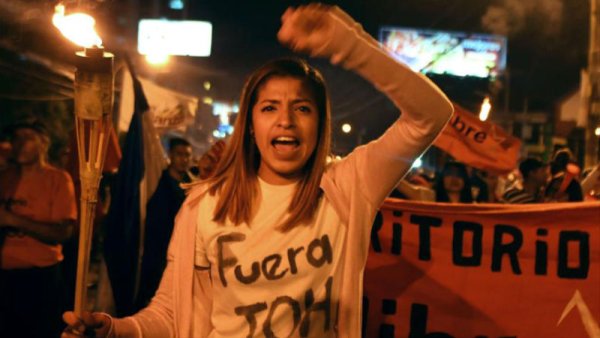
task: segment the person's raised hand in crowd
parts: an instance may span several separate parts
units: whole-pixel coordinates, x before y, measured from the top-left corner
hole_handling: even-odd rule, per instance
[[[109,338],[113,337],[112,320],[110,316],[104,313],[96,312],[92,313],[84,311],[81,319],[76,316],[74,312],[68,311],[63,314],[63,321],[68,325],[61,335],[61,338],[73,338],[84,337],[105,338]]]
[[[226,145],[224,141],[218,141],[203,155],[198,162],[199,176],[200,179],[205,179],[209,177],[213,172],[222,155]]]

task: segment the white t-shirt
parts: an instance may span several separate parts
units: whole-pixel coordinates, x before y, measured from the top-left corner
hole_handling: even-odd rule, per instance
[[[205,195],[199,204],[195,251],[195,266],[200,267],[210,267],[213,289],[213,299],[211,321],[213,328],[210,337],[333,337],[337,314],[342,264],[343,241],[346,229],[331,205],[322,197],[314,223],[307,226],[298,226],[286,233],[276,229],[284,220],[295,190],[296,184],[280,186],[271,185],[259,179],[260,193],[259,209],[251,225],[219,225],[211,220],[217,200],[216,196]]]

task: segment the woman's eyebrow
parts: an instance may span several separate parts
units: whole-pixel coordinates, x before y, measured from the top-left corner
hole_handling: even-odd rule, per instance
[[[291,103],[295,104],[298,103],[308,103],[315,104],[314,100],[306,98],[299,98],[291,101]],[[276,99],[263,99],[258,102],[258,104],[269,103],[276,104],[281,103],[281,101]]]
[[[299,98],[300,99],[296,99],[292,100],[292,103],[306,103],[315,104],[314,100],[311,99]]]
[[[275,99],[264,99],[258,102],[259,104],[268,103],[280,103],[280,101]]]

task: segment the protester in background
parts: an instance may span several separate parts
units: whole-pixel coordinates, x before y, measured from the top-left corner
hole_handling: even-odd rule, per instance
[[[405,179],[410,183],[416,185],[432,189],[433,187],[433,179],[434,173],[432,172],[430,173],[426,170],[422,168],[419,168],[412,171],[407,175]]]
[[[426,179],[424,174],[415,171],[408,174],[405,178],[401,180],[390,194],[389,197],[394,198],[404,199],[418,201],[422,201],[435,202],[435,192],[432,188],[428,180]]]
[[[214,143],[209,150],[202,155],[197,164],[198,172],[198,178],[203,180],[208,178],[212,173],[216,167],[216,165],[221,157],[226,145],[224,141],[220,140]]]
[[[169,140],[169,165],[163,172],[154,193],[147,203],[144,242],[139,287],[135,306],[138,310],[145,307],[153,296],[159,284],[166,262],[167,249],[173,229],[175,217],[185,198],[185,193],[180,184],[193,181],[188,173],[192,152],[191,144],[183,138],[175,137]]]
[[[418,185],[413,184],[403,178],[398,184],[392,192],[389,197],[396,198],[411,200],[416,201],[420,201],[435,202],[435,192],[433,189]]]
[[[488,174],[477,169],[471,167],[467,167],[469,175],[469,180],[471,185],[472,193],[472,197],[475,203],[484,203],[490,201],[488,184],[484,176]]]
[[[506,189],[503,185],[504,183],[504,176],[499,175],[486,171],[482,171],[478,170],[478,178],[482,180],[485,187],[478,192],[477,199],[477,203],[502,203],[503,201],[502,196]]]
[[[522,183],[518,186],[514,186],[508,189],[503,195],[503,199],[506,203],[515,204],[538,203],[543,202],[543,191],[548,180],[548,166],[538,159],[529,157],[520,163],[519,168],[522,178]]]
[[[550,202],[574,202],[583,201],[583,193],[581,185],[579,181],[580,168],[576,164],[569,149],[563,148],[556,152],[550,165],[551,179],[545,190],[545,201]]]
[[[12,147],[10,142],[7,138],[6,140],[6,135],[1,135],[0,138],[0,170],[3,170],[7,168],[11,159],[10,159],[12,151]]]
[[[113,337],[205,337],[274,336],[283,332],[293,336],[358,338],[361,334],[362,278],[366,262],[372,223],[383,200],[409,169],[412,163],[432,142],[451,116],[452,106],[445,96],[426,78],[394,60],[345,13],[335,7],[311,4],[286,11],[282,18],[283,24],[278,36],[281,42],[295,50],[330,58],[332,62],[357,72],[387,94],[402,112],[400,118],[377,140],[354,150],[350,155],[327,166],[326,160],[331,150],[331,117],[327,92],[322,75],[304,61],[295,59],[280,59],[269,62],[251,75],[245,85],[233,134],[215,171],[209,178],[193,187],[177,218],[177,223],[169,251],[169,261],[158,291],[149,306],[132,317],[117,320],[98,313],[82,318],[88,326],[96,325],[95,337],[105,337],[111,329]],[[65,313],[65,320],[72,325],[79,325],[73,313]],[[75,335],[85,328],[80,326],[65,331],[65,336]],[[278,268],[283,256],[288,266]],[[321,254],[315,260],[314,251]]]
[[[437,178],[434,188],[436,195],[436,201],[439,202],[462,203],[473,203],[472,191],[469,176],[465,165],[458,162],[446,162],[441,173]]]
[[[600,163],[592,169],[585,173],[581,183],[582,189],[585,199],[585,200],[589,200],[594,201],[600,199]]]
[[[5,337],[57,337],[64,326],[61,320],[65,292],[59,264],[63,260],[61,243],[67,240],[71,235],[77,215],[77,211],[73,183],[69,174],[48,164],[47,157],[50,140],[47,132],[42,124],[36,122],[28,123],[24,122],[13,126],[11,139],[14,164],[0,172],[0,229],[8,231],[1,249],[0,290],[0,336]]]

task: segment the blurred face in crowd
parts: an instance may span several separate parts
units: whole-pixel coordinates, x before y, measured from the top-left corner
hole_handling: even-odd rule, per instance
[[[444,189],[449,193],[460,193],[464,187],[465,183],[463,179],[457,169],[450,168],[444,175],[443,179]]]
[[[205,179],[209,177],[215,169],[219,161],[224,150],[226,145],[223,141],[218,141],[201,157],[197,164],[199,169],[199,176],[201,179]]]
[[[8,162],[12,154],[12,145],[7,141],[0,141],[0,168],[4,167]]]
[[[317,143],[319,120],[319,114],[316,101],[312,92],[303,80],[288,76],[274,76],[268,80],[259,88],[256,103],[252,109],[252,129],[255,141],[260,153],[260,162],[258,173],[263,180],[273,184],[283,184],[295,181],[301,176],[305,165],[314,151]]]
[[[38,163],[44,159],[44,155],[48,147],[48,140],[34,130],[29,128],[20,128],[15,130],[12,139],[13,157],[16,162],[21,165],[30,165]]]
[[[529,173],[529,178],[537,185],[541,186],[546,184],[548,180],[550,175],[548,166],[546,166],[533,170]]]
[[[170,162],[170,167],[176,171],[182,173],[188,170],[191,161],[192,155],[192,147],[187,145],[177,145],[170,149],[169,155]]]

